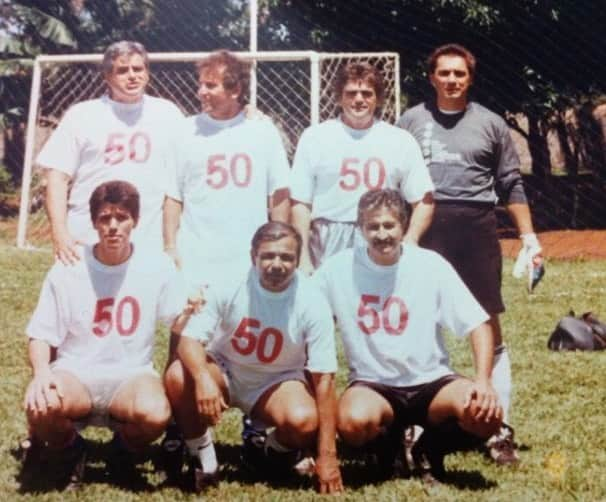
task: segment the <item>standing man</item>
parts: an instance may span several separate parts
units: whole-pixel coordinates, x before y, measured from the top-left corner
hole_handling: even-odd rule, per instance
[[[299,142],[294,160],[291,186],[292,220],[303,239],[301,269],[309,275],[324,259],[341,250],[353,246],[356,240],[356,211],[359,197],[368,190],[389,187],[398,189],[414,209],[406,236],[407,241],[416,243],[430,223],[433,209],[433,186],[418,145],[408,133],[375,118],[384,100],[384,80],[379,70],[367,63],[350,63],[341,68],[335,83],[334,92],[340,103],[341,115],[305,130]]]
[[[475,74],[476,60],[470,51],[455,43],[436,48],[428,60],[430,81],[436,92],[435,100],[420,104],[405,112],[398,124],[413,134],[420,144],[435,186],[436,208],[432,224],[420,244],[440,253],[453,265],[463,280],[490,316],[489,324],[495,347],[495,356],[492,377],[507,419],[512,385],[509,355],[502,339],[499,316],[504,310],[501,292],[502,255],[496,232],[495,204],[498,198],[504,203],[520,234],[525,254],[531,258],[541,253],[541,248],[535,234],[519,168],[519,161],[507,125],[502,118],[475,102],[469,101],[468,93]],[[492,457],[498,464],[515,464],[519,459],[513,440],[513,429],[506,427],[487,443]]]
[[[344,441],[355,446],[370,445],[377,453],[383,475],[389,475],[397,453],[401,452],[403,427],[415,424],[421,425],[426,429],[411,451],[415,472],[430,481],[444,477],[442,457],[464,432],[486,439],[499,428],[501,411],[490,378],[493,354],[493,342],[487,321],[488,317],[448,262],[436,253],[402,242],[407,222],[407,211],[399,193],[394,189],[371,190],[360,198],[357,222],[367,245],[346,250],[328,259],[315,273],[313,279],[325,293],[339,325],[349,369],[349,386],[339,400],[338,431]],[[449,328],[458,336],[470,334],[476,371],[473,380],[459,376],[448,366],[448,357],[441,335],[441,327]]]
[[[236,269],[245,274],[250,264],[247,250],[252,236],[257,228],[269,220],[288,222],[290,214],[288,184],[289,168],[287,156],[278,131],[270,120],[248,119],[244,110],[251,66],[229,52],[220,50],[198,63],[199,90],[202,112],[188,119],[177,143],[177,175],[169,191],[164,210],[164,247],[183,267],[185,275],[194,278],[196,284],[211,284],[222,279],[225,273]]]
[[[46,205],[50,222],[55,256],[64,263],[73,263],[81,258],[76,247],[77,243],[94,243],[97,237],[92,225],[88,207],[88,200],[95,187],[108,180],[117,179],[128,181],[137,187],[141,200],[141,218],[133,238],[138,242],[144,242],[156,249],[162,249],[162,207],[171,169],[168,149],[172,141],[172,133],[183,118],[179,109],[170,101],[145,95],[145,90],[149,80],[149,62],[146,50],[139,42],[122,41],[111,44],[105,51],[102,64],[102,71],[107,87],[107,94],[99,98],[75,104],[69,109],[37,157],[37,163],[47,171]]]
[[[301,239],[294,227],[280,222],[269,222],[260,227],[253,236],[250,256],[254,266],[244,275],[229,275],[209,290],[208,300],[201,314],[193,319],[178,338],[176,351],[178,356],[166,372],[165,382],[176,420],[186,439],[196,491],[200,491],[205,483],[216,478],[218,467],[209,427],[217,424],[227,406],[236,406],[256,421],[274,429],[264,438],[261,450],[245,444],[244,459],[257,468],[265,468],[274,475],[292,467],[296,451],[308,448],[315,450],[315,468],[321,493],[337,493],[343,490],[335,445],[336,425],[336,404],[334,377],[337,367],[332,318],[326,303],[318,302],[318,293],[303,275],[296,271],[301,251]]]
[[[170,325],[186,306],[184,287],[171,260],[159,250],[155,251],[131,244],[130,236],[139,221],[139,196],[134,186],[124,181],[111,181],[96,187],[90,198],[90,215],[99,240],[97,244],[78,249],[81,259],[73,266],[56,261],[45,279],[37,307],[26,329],[29,340],[29,358],[33,371],[33,377],[26,391],[24,403],[33,443],[27,458],[43,456],[57,457],[57,463],[66,469],[67,480],[74,486],[82,480],[86,455],[85,440],[77,433],[76,422],[111,426],[115,433],[112,442],[114,453],[110,463],[114,474],[124,479],[133,473],[132,454],[161,435],[170,417],[170,408],[161,380],[151,364],[157,319]]]

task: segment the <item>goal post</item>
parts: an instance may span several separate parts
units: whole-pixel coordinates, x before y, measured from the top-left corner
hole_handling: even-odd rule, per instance
[[[377,66],[384,76],[386,85],[385,100],[379,117],[393,124],[400,113],[399,55],[395,52],[341,53],[323,53],[312,51],[242,51],[233,53],[254,62],[254,77],[251,81],[250,95],[255,98],[257,108],[270,117],[281,131],[288,155],[291,160],[298,140],[304,128],[337,115],[338,104],[332,93],[333,82],[338,70],[343,64],[354,61],[368,62]],[[48,246],[50,242],[50,227],[44,208],[44,180],[35,167],[35,157],[69,106],[78,102],[99,97],[106,91],[105,83],[100,71],[101,54],[83,54],[79,55],[42,55],[37,57],[34,63],[30,105],[28,117],[17,236],[17,247],[22,248],[30,246]],[[149,94],[171,100],[188,116],[199,112],[197,76],[193,64],[211,52],[188,52],[184,53],[150,53],[150,81],[147,90]]]

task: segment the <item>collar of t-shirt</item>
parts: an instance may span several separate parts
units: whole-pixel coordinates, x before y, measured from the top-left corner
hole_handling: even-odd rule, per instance
[[[143,107],[144,103],[147,99],[146,95],[143,95],[142,99],[134,103],[126,103],[113,100],[107,94],[102,97],[112,108],[118,112],[133,112],[141,110]]]
[[[438,108],[438,110],[442,113],[446,115],[454,115],[459,114],[465,111],[465,108],[458,110],[445,110],[441,108]]]
[[[362,129],[356,129],[352,128],[345,124],[345,123],[340,115],[339,120],[341,123],[344,130],[352,137],[356,139],[362,138],[369,133],[373,128],[373,127],[377,122],[376,118],[373,118],[373,121],[370,127]]]
[[[135,252],[135,244],[131,243],[131,246],[133,246],[131,254],[125,262],[117,265],[106,265],[99,261],[94,255],[93,249],[95,245],[87,245],[84,249],[84,258],[87,266],[94,270],[102,272],[106,274],[119,274],[123,273],[129,265]]]
[[[203,113],[202,116],[203,120],[209,124],[212,128],[217,129],[225,129],[244,121],[246,117],[243,110],[235,116],[231,118],[222,120],[220,119],[215,119],[206,113]]]

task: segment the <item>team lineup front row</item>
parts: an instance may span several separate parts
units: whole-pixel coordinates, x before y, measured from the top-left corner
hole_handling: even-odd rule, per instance
[[[490,455],[499,465],[519,462],[508,415],[512,383],[509,358],[498,319],[505,308],[501,293],[502,258],[496,230],[495,203],[503,203],[520,233],[522,265],[530,267],[542,252],[534,231],[515,149],[504,120],[467,97],[477,68],[473,54],[457,43],[437,47],[428,58],[428,73],[436,97],[406,111],[395,127],[377,118],[386,90],[380,70],[369,63],[351,62],[340,67],[333,87],[340,114],[302,132],[291,168],[277,127],[245,104],[251,66],[226,50],[210,54],[197,65],[201,112],[186,119],[172,102],[145,94],[150,78],[149,57],[141,43],[122,41],[109,45],[101,64],[108,94],[70,107],[36,159],[47,178],[46,202],[57,261],[44,282],[39,305],[28,327],[30,359],[35,375],[25,398],[34,449],[82,459],[85,444],[77,432],[83,417],[113,427],[116,464],[132,465],[129,454],[162,434],[172,416],[164,443],[185,438],[194,485],[200,487],[216,479],[217,462],[209,429],[229,404],[245,412],[243,458],[249,466],[273,463],[275,472],[294,463],[301,470],[314,468],[322,492],[342,490],[334,438],[377,452],[370,456],[383,466],[392,466],[403,431],[420,424],[407,457],[412,470],[435,479],[443,478],[442,455],[469,434],[485,438]],[[441,327],[472,337],[477,377],[472,381],[453,376],[440,337]],[[173,331],[167,368],[162,381],[150,364],[154,324],[163,319]],[[333,377],[336,370],[333,317],[337,320],[350,370],[350,386],[336,402]],[[302,452],[313,451],[314,463]]]
[[[257,229],[251,242],[249,272],[224,278],[222,283],[206,290],[205,299],[189,298],[183,277],[167,254],[144,251],[129,238],[139,219],[139,192],[128,182],[112,181],[99,185],[90,198],[90,213],[99,243],[82,248],[83,259],[73,266],[57,261],[46,276],[38,305],[28,325],[29,355],[35,374],[25,393],[25,406],[33,444],[30,449],[55,451],[70,468],[71,482],[77,482],[86,454],[85,442],[78,431],[83,423],[104,424],[114,429],[112,466],[121,477],[129,474],[128,455],[162,435],[172,414],[186,440],[193,486],[198,489],[217,480],[218,470],[211,429],[230,405],[244,411],[259,430],[269,430],[261,446],[245,445],[244,460],[252,465],[269,465],[282,472],[302,463],[301,452],[308,453],[322,494],[343,491],[336,444],[337,435],[347,444],[372,450],[385,470],[401,451],[403,428],[416,423],[425,429],[410,452],[419,475],[443,478],[442,456],[469,435],[487,439],[501,427],[502,411],[490,380],[494,347],[487,323],[489,318],[449,263],[435,252],[401,242],[409,219],[401,194],[391,189],[371,190],[361,197],[358,207],[358,222],[365,244],[345,250],[328,259],[310,279],[298,269],[303,240],[290,224],[270,221]],[[473,380],[460,376],[450,368],[440,332],[443,326],[458,336],[470,335],[476,371]],[[170,325],[174,348],[163,378],[151,366],[156,320]],[[333,316],[337,319],[349,370],[349,385],[337,401],[334,378],[337,367]]]

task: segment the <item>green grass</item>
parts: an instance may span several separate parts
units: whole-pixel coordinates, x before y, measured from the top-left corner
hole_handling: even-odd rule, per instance
[[[415,500],[419,499],[456,500],[606,500],[606,478],[603,473],[606,462],[606,387],[604,375],[606,353],[552,353],[546,349],[547,338],[559,319],[572,307],[578,314],[590,309],[606,318],[606,268],[603,261],[548,262],[546,277],[531,297],[526,294],[522,282],[515,282],[509,275],[511,263],[505,264],[504,293],[508,310],[501,321],[513,364],[515,388],[511,417],[521,448],[522,465],[514,469],[498,468],[477,452],[461,453],[446,458],[452,484],[427,491],[418,481],[401,479],[380,483],[371,483],[360,464],[346,462],[343,469],[347,491],[344,500]],[[2,333],[0,340],[3,391],[0,395],[0,500],[195,500],[195,496],[162,485],[162,474],[153,468],[160,454],[156,445],[150,448],[148,459],[140,466],[143,482],[128,489],[115,486],[105,473],[104,457],[109,433],[101,429],[88,429],[84,434],[93,444],[87,470],[87,483],[77,494],[39,490],[45,487],[43,476],[29,487],[39,491],[22,490],[18,478],[21,465],[15,457],[17,441],[25,435],[25,422],[21,407],[22,393],[30,375],[26,360],[26,338],[22,333],[35,306],[42,280],[52,260],[48,252],[25,252],[3,245],[0,249],[0,263],[3,272],[0,282]],[[251,481],[238,467],[239,413],[231,410],[217,429],[218,451],[225,464],[225,479],[206,496],[220,500],[313,500],[319,498],[308,484],[277,486]],[[465,373],[472,371],[468,341],[449,339],[454,367]],[[166,354],[166,332],[160,332],[157,354],[157,368],[162,368]],[[343,368],[338,375],[341,389],[346,378]]]

